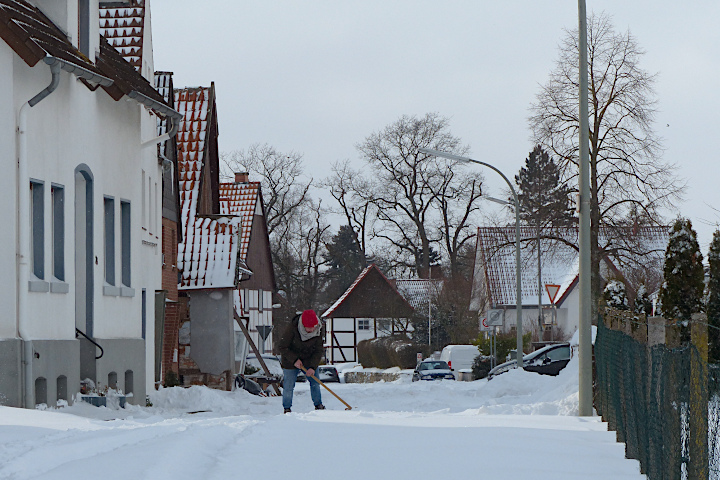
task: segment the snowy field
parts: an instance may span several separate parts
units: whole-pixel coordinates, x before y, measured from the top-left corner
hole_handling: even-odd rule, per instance
[[[578,418],[577,413],[577,362],[575,358],[557,378],[514,370],[487,382],[413,382],[404,379],[390,383],[329,385],[354,408],[346,412],[343,405],[324,390],[322,399],[329,410],[313,411],[308,384],[298,384],[292,414],[283,415],[280,397],[259,398],[244,391],[220,392],[201,387],[165,389],[152,394],[153,408],[129,406],[123,411],[78,404],[58,410],[34,411],[0,407],[0,479],[219,479],[290,479],[337,480],[461,478],[504,479],[642,479],[638,462],[624,459],[624,447],[598,418]]]

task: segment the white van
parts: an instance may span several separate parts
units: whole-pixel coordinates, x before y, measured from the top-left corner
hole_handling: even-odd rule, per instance
[[[474,359],[481,353],[476,345],[448,345],[441,351],[440,360],[447,362],[457,381],[459,370],[471,369]]]

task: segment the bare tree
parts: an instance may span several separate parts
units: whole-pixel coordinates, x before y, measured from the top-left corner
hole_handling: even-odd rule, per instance
[[[589,119],[590,156],[592,292],[596,301],[601,293],[600,262],[611,254],[612,235],[605,235],[601,246],[599,232],[601,227],[612,227],[622,220],[633,207],[644,212],[658,224],[661,220],[658,211],[662,207],[667,207],[682,194],[683,187],[674,174],[674,166],[659,160],[662,152],[661,140],[653,129],[656,103],[654,87],[655,76],[640,68],[640,59],[644,53],[630,32],[617,33],[607,15],[592,15],[588,22]],[[559,58],[547,84],[542,87],[531,109],[530,125],[535,141],[554,154],[563,170],[564,180],[577,191],[579,126],[578,81],[577,69],[579,54],[577,31],[568,31],[560,46]]]
[[[360,250],[364,255],[368,256],[368,243],[371,239],[372,229],[376,213],[370,194],[371,190],[370,184],[360,170],[354,170],[350,165],[350,161],[334,162],[331,168],[332,174],[322,182],[322,186],[326,187],[339,205],[338,213],[345,217],[347,224],[355,233],[355,239]]]
[[[329,240],[329,232],[330,226],[325,217],[326,213],[321,202],[307,199],[294,213],[290,220],[277,229],[271,240],[273,260],[279,292],[284,299],[287,321],[295,311],[320,307],[317,303],[324,284],[326,257],[325,245]]]
[[[436,207],[439,213],[437,227],[440,232],[441,242],[448,259],[450,277],[457,280],[464,273],[466,278],[471,278],[471,270],[464,264],[465,256],[461,254],[476,236],[477,219],[476,215],[480,210],[480,199],[482,191],[483,176],[478,173],[468,173],[453,169],[449,169],[443,172],[442,181],[436,191],[437,201]],[[436,189],[435,184],[430,187]],[[455,284],[462,284],[456,280]]]
[[[303,180],[302,154],[295,152],[283,153],[268,144],[255,144],[244,150],[222,153],[221,158],[223,165],[223,178],[231,178],[234,172],[247,172],[251,174],[251,178],[259,178],[261,183],[268,231],[271,237],[277,228],[285,229],[294,213],[298,209],[307,201],[309,189],[312,185],[312,179]]]
[[[381,130],[368,136],[357,148],[370,168],[372,191],[363,193],[377,210],[377,217],[380,224],[373,232],[375,236],[387,242],[401,253],[409,257],[408,265],[412,265],[417,272],[428,272],[431,262],[432,244],[440,240],[440,235],[431,228],[433,211],[444,179],[443,173],[454,169],[455,163],[421,153],[417,150],[424,147],[463,155],[469,149],[462,145],[460,139],[450,134],[447,119],[434,113],[429,113],[422,117],[404,116]]]

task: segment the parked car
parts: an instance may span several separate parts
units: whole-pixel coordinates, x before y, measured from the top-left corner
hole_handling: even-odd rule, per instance
[[[272,377],[278,378],[281,383],[283,379],[283,371],[281,366],[279,357],[271,354],[262,354],[261,356],[267,367]],[[246,365],[258,370],[251,374],[245,375],[245,377],[251,379],[265,377],[267,376],[263,370],[255,354],[246,356]],[[302,382],[306,381],[306,377],[303,371],[298,373],[297,381]]]
[[[481,353],[476,345],[446,345],[442,351],[439,360],[447,362],[448,366],[453,372],[455,376],[455,379],[458,379],[458,372],[461,370],[471,370],[472,368],[474,359]]]
[[[558,375],[561,370],[566,366],[571,357],[570,343],[561,343],[547,346],[528,354],[523,357],[523,366],[524,370],[534,372],[545,375]],[[517,366],[517,360],[512,360],[494,367],[488,374],[488,380],[498,375],[506,372]]]
[[[318,379],[325,383],[336,382],[340,382],[339,374],[335,366],[329,365],[320,365],[317,370],[317,374],[316,375]]]
[[[445,379],[450,380],[455,380],[453,373],[447,363],[441,360],[426,360],[417,364],[412,376],[412,381],[425,380],[441,380]]]

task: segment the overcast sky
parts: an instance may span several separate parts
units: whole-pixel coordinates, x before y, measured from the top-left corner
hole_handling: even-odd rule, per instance
[[[518,172],[532,147],[528,125],[529,107],[553,67],[564,30],[577,27],[577,2],[553,0],[398,0],[256,1],[234,0],[151,0],[155,69],[173,71],[175,86],[207,86],[214,80],[217,93],[221,151],[244,149],[254,143],[269,143],[281,151],[303,152],[307,173],[318,180],[328,175],[332,161],[348,159],[361,166],[355,144],[405,114],[419,115],[434,111],[449,118],[451,131],[470,146],[473,157],[494,164],[510,177]],[[687,3],[674,0],[587,0],[588,12],[612,14],[617,31],[630,30],[646,53],[640,66],[659,75],[656,87],[659,102],[655,128],[665,142],[664,160],[675,163],[689,187],[677,213],[692,219],[705,254],[720,214],[710,207],[720,208],[720,196],[717,112],[720,102],[718,75],[720,71],[720,1],[696,0]],[[501,195],[502,180],[491,172],[485,172],[487,195]]]

